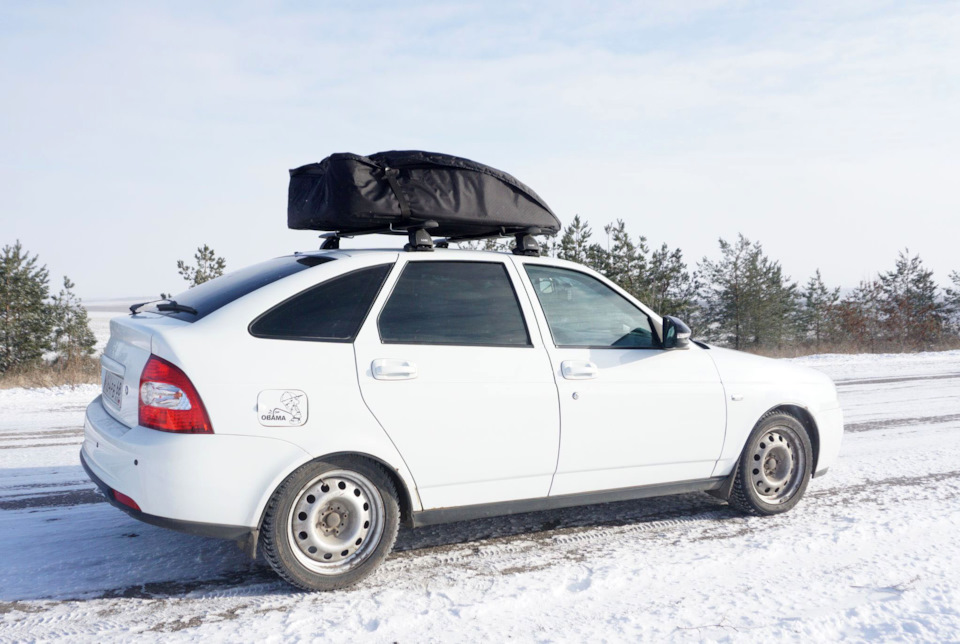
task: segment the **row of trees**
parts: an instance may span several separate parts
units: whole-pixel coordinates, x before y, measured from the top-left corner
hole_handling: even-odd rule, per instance
[[[679,249],[652,247],[644,236],[632,237],[622,220],[604,226],[605,243],[596,242],[590,225],[577,215],[560,235],[543,243],[545,254],[585,264],[602,273],[660,314],[674,314],[690,322],[698,337],[735,348],[762,351],[910,351],[960,345],[960,272],[951,272],[951,286],[941,290],[919,256],[901,251],[893,268],[841,295],[841,289],[825,284],[818,269],[802,286],[784,273],[780,263],[767,256],[759,242],[752,242],[741,234],[734,241],[719,240],[719,257],[705,258],[690,268]],[[73,291],[74,284],[65,276],[59,293],[51,294],[48,269],[23,249],[19,241],[0,252],[0,374],[16,367],[40,361],[44,355],[52,355],[54,363],[67,364],[91,357],[96,341],[83,306]],[[205,244],[196,251],[193,264],[178,260],[178,271],[191,287],[223,274],[227,263]],[[510,244],[502,240],[490,240],[469,245],[492,250],[506,250]]]
[[[960,272],[951,273],[951,286],[941,291],[919,256],[902,250],[892,269],[862,283],[842,297],[840,288],[826,286],[818,269],[803,286],[786,275],[779,262],[768,257],[759,242],[752,242],[741,234],[733,241],[719,239],[719,257],[703,259],[690,269],[680,249],[671,249],[665,244],[652,250],[645,237],[632,237],[621,220],[605,226],[606,244],[595,241],[589,224],[577,215],[558,237],[545,243],[546,254],[590,265],[658,312],[686,318],[700,338],[737,348],[765,351],[791,349],[807,350],[882,351],[920,350],[960,344]]]

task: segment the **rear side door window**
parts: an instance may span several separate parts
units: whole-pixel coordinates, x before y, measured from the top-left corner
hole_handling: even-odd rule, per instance
[[[382,343],[492,346],[532,346],[528,332],[513,285],[504,265],[499,262],[423,261],[407,263],[379,317],[379,330]]]
[[[525,269],[541,305],[556,346],[575,348],[660,348],[660,343],[654,332],[649,316],[614,290],[596,278],[577,271],[549,266],[525,264]]]
[[[355,338],[393,264],[383,264],[357,270],[329,279],[290,298],[258,317],[250,326],[250,333],[256,337],[293,340],[343,342],[352,342]]]

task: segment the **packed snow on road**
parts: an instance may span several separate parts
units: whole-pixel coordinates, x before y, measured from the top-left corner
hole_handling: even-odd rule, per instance
[[[319,637],[380,641],[677,640],[881,639],[956,640],[960,637],[960,384],[960,351],[909,355],[813,356],[796,361],[824,371],[837,381],[847,422],[840,460],[828,475],[812,481],[806,497],[792,512],[772,518],[747,518],[706,494],[617,503],[402,531],[395,551],[373,577],[353,589],[323,594],[302,594],[280,580],[264,564],[248,560],[233,543],[189,536],[142,524],[105,503],[78,463],[84,406],[99,393],[97,387],[0,391],[0,640],[99,640],[135,634],[142,640],[277,641]]]

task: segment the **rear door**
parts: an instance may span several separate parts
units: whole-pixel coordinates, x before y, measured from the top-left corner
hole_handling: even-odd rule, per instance
[[[400,259],[355,342],[360,388],[365,401],[395,444],[414,476],[424,509],[542,497],[547,496],[557,460],[559,437],[558,393],[528,297],[519,297],[517,267],[497,257],[485,262],[449,259],[453,253],[430,256],[412,255]]]

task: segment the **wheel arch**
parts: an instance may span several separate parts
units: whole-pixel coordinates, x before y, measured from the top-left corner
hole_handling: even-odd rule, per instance
[[[312,460],[319,461],[347,456],[361,458],[372,462],[382,467],[391,479],[395,486],[399,495],[398,501],[400,506],[400,520],[403,525],[412,526],[412,517],[414,510],[413,498],[406,482],[397,469],[382,459],[367,453],[352,451],[341,451],[324,455]]]
[[[737,460],[721,487],[708,493],[723,500],[729,500],[737,475],[739,461],[744,451],[747,447],[747,441],[749,437],[762,420],[772,413],[783,412],[795,417],[807,430],[813,452],[812,459],[812,473],[816,472],[818,462],[820,447],[819,429],[813,416],[805,406],[792,403],[782,403],[769,408],[759,416],[752,426],[737,456]]]
[[[270,490],[262,506],[257,524],[249,543],[242,543],[241,547],[253,558],[255,558],[257,543],[269,502],[269,500],[283,482],[292,472],[309,463],[317,462],[346,457],[362,458],[382,467],[394,484],[399,495],[400,515],[402,525],[413,526],[414,503],[411,490],[397,469],[382,459],[365,452],[355,451],[340,451],[329,453],[306,460],[298,464],[285,473],[276,486]]]

